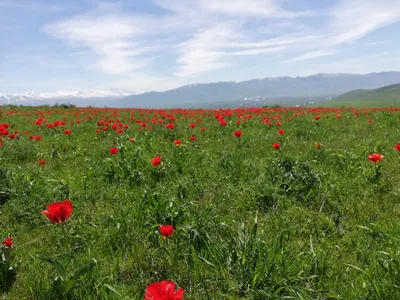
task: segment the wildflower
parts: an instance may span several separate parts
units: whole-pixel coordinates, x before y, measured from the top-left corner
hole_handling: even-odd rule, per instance
[[[161,225],[163,226],[159,226],[158,228],[161,234],[164,238],[166,238],[170,236],[174,233],[174,230],[173,225]]]
[[[381,161],[384,157],[384,155],[376,153],[372,153],[374,154],[370,154],[368,157],[368,160],[374,163],[377,163]]]
[[[151,163],[153,166],[157,166],[160,165],[162,160],[161,161],[161,157],[159,154],[153,158],[151,162]]]
[[[3,245],[8,248],[12,248],[13,242],[13,241],[12,237],[9,237],[7,238],[2,241],[2,245]]]
[[[178,146],[181,145],[181,140],[179,139],[175,140],[174,139],[174,144]]]
[[[65,129],[64,132],[64,134],[69,135],[71,135],[72,134],[72,130],[68,129]]]
[[[38,164],[39,163],[42,167],[43,166],[47,163],[46,162],[45,160],[39,160]]]
[[[62,202],[54,202],[48,206],[46,210],[45,210],[40,213],[46,215],[47,218],[53,222],[56,223],[60,224],[67,220],[72,214],[73,210],[73,206],[71,201],[70,200],[66,200]]]
[[[274,143],[273,146],[274,149],[279,150],[281,146],[281,144],[279,143]]]
[[[152,283],[146,287],[145,295],[144,296],[144,300],[182,300],[184,295],[184,290],[180,287],[175,293],[175,288],[176,284],[174,282],[170,281],[163,281],[159,282],[156,282]]]
[[[400,143],[398,143],[394,146],[394,150],[399,151],[400,153]]]
[[[278,135],[283,135],[285,132],[285,130],[281,129],[280,128],[277,132]]]
[[[242,131],[241,130],[237,130],[234,132],[234,136],[237,136],[235,137],[240,138],[242,135]]]
[[[111,147],[110,150],[109,149],[111,155],[115,155],[119,152],[119,148],[113,147]]]

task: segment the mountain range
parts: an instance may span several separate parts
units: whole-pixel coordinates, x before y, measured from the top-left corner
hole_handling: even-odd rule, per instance
[[[320,74],[304,77],[283,77],[256,79],[240,82],[224,82],[188,85],[175,89],[162,92],[151,92],[130,96],[117,101],[118,106],[133,107],[145,107],[149,108],[164,107],[209,107],[232,106],[249,106],[275,104],[288,105],[313,103],[323,101],[356,89],[372,89],[393,84],[400,83],[400,72],[382,72],[380,73],[371,73],[363,75],[355,74]]]
[[[365,89],[369,90],[400,83],[400,72],[380,72],[382,73],[354,74],[326,74],[322,73],[304,77],[280,77],[256,79],[240,82],[222,82],[186,85],[178,88],[160,92],[148,92],[132,95],[125,91],[112,90],[106,91],[95,91],[81,92],[77,91],[50,93],[28,93],[8,95],[0,95],[0,104],[36,105],[62,103],[84,106],[91,105],[95,106],[120,107],[155,108],[182,107],[202,107],[206,108],[219,107],[254,106],[277,104],[284,105],[303,105],[311,103],[319,103],[338,96],[344,93],[360,89]]]
[[[32,105],[37,106],[41,105],[68,104],[79,106],[108,106],[117,100],[132,94],[132,93],[125,91],[112,89],[110,90],[69,91],[60,91],[48,93],[32,92],[8,94],[9,95],[0,94],[0,104],[9,105],[9,104],[16,105]]]

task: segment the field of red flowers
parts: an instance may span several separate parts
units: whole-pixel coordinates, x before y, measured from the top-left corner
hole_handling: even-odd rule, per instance
[[[354,299],[400,299],[400,176],[400,109],[394,108],[357,109],[299,108],[249,108],[210,110],[171,109],[167,110],[70,108],[60,107],[4,107],[0,109],[0,232],[3,242],[1,246],[0,290],[7,299]]]

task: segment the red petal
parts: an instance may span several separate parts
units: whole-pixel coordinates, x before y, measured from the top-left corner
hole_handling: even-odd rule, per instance
[[[182,300],[184,296],[184,292],[183,288],[180,288],[180,290],[179,288],[173,297],[173,300]]]
[[[73,210],[73,206],[70,200],[65,200],[60,207],[60,218],[61,222],[63,222],[69,218],[72,214]]]

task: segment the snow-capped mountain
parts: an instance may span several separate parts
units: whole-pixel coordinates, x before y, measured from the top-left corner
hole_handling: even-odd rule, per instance
[[[34,91],[22,93],[6,94],[0,94],[0,104],[7,105],[46,105],[44,104],[53,105],[57,103],[80,105],[112,106],[114,101],[132,94],[132,92],[121,90],[112,89],[108,90],[98,90],[76,91],[67,91],[45,92],[36,92]]]

